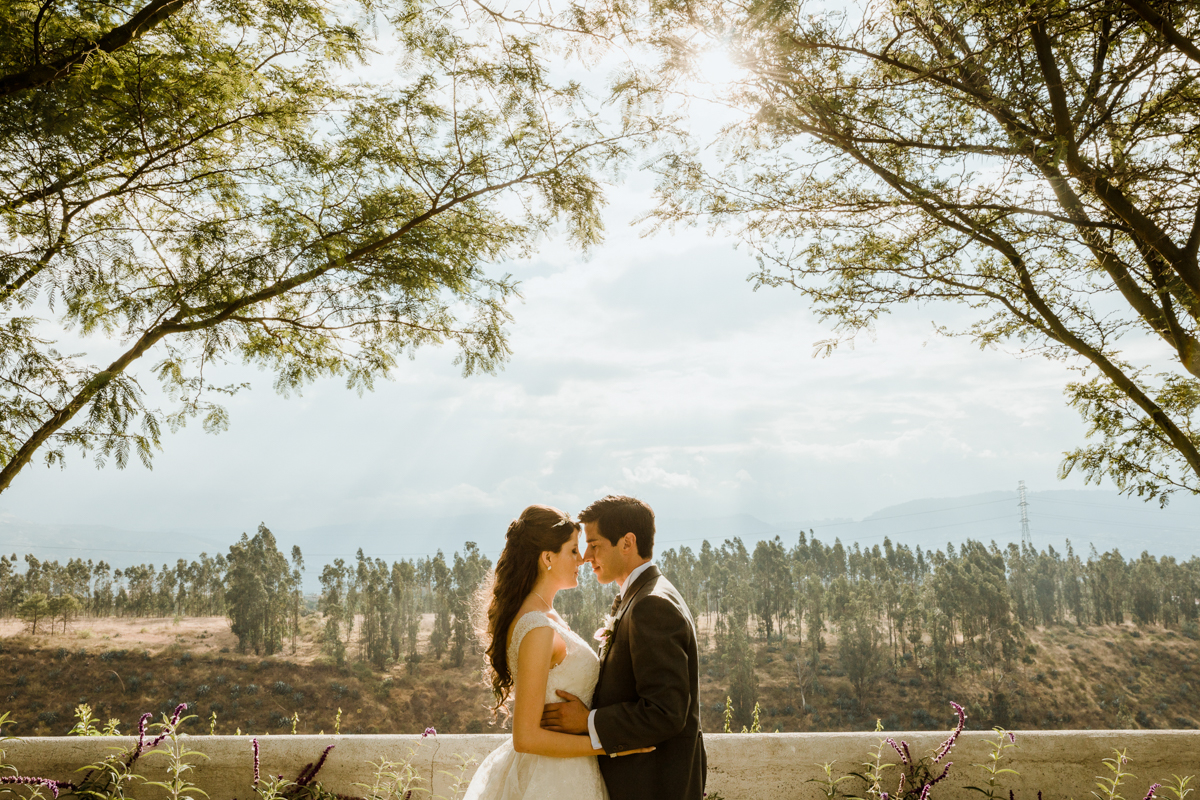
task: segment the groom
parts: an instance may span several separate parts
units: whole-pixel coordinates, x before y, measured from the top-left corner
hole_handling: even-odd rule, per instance
[[[587,544],[586,557],[601,584],[616,582],[620,588],[606,642],[602,645],[599,677],[590,712],[579,699],[563,691],[557,693],[567,701],[545,705],[542,727],[561,732],[590,735],[593,746],[610,754],[653,745],[654,751],[620,758],[600,758],[599,765],[612,800],[701,800],[706,782],[706,757],[700,729],[697,638],[692,617],[680,594],[651,561],[655,528],[653,511],[646,503],[631,497],[609,495],[580,512]]]

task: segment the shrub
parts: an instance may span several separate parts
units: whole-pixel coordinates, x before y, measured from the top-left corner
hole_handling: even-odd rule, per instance
[[[243,692],[248,695],[252,695],[257,693],[259,688],[256,684],[251,683],[246,686]]]
[[[196,689],[196,693],[198,697],[203,697],[209,694],[211,690],[209,685],[205,684],[200,686]]]
[[[277,695],[286,695],[292,693],[292,687],[284,681],[276,681],[273,687],[273,692]]]

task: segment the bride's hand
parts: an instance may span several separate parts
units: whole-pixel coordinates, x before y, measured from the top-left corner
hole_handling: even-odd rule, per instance
[[[615,753],[609,754],[611,758],[643,753],[647,753],[655,750],[655,746],[628,750]]]

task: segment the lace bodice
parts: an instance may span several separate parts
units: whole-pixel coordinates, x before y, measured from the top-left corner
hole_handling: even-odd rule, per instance
[[[595,757],[560,758],[525,752],[516,752],[510,737],[487,757],[473,776],[463,800],[543,800],[555,798],[570,798],[574,800],[610,800]],[[544,702],[557,702],[561,700],[555,693],[559,689],[572,693],[590,706],[599,674],[599,660],[587,643],[564,624],[539,611],[530,611],[517,620],[507,652],[511,672],[515,682],[520,645],[529,631],[539,627],[550,627],[565,641],[566,651],[563,661],[549,670]]]
[[[566,654],[562,662],[550,670],[547,681],[545,702],[561,702],[555,692],[560,689],[575,695],[590,707],[599,672],[599,659],[584,640],[568,627],[540,611],[531,611],[518,618],[507,653],[511,672],[515,683],[517,676],[517,666],[520,643],[528,632],[538,627],[550,627],[566,642]]]

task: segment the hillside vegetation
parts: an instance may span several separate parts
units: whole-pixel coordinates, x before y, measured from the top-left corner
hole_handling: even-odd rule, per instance
[[[778,537],[749,549],[738,538],[658,552],[656,562],[684,596],[697,619],[702,640],[706,726],[752,728],[757,705],[759,726],[771,730],[832,730],[872,726],[878,717],[890,728],[939,727],[951,698],[975,708],[973,720],[1033,727],[1191,726],[1189,667],[1200,632],[1200,559],[1126,558],[1118,551],[1078,553],[976,542],[926,552],[884,539],[882,546],[830,545],[802,533],[790,547]],[[113,570],[102,562],[56,562],[0,557],[0,618],[30,638],[5,645],[32,658],[93,658],[52,640],[111,627],[109,660],[154,659],[171,643],[184,648],[159,669],[171,678],[139,677],[142,704],[204,699],[232,729],[274,726],[298,713],[319,729],[329,727],[348,690],[379,702],[353,705],[361,729],[485,726],[487,703],[471,612],[492,563],[471,541],[453,555],[391,562],[359,553],[353,565],[338,559],[320,570],[321,594],[306,598],[301,591],[305,562],[298,547],[286,558],[263,525],[253,537],[243,535],[225,556]],[[598,627],[614,596],[585,566],[577,589],[559,593],[555,606],[573,628],[586,636]],[[267,669],[284,660],[318,677],[272,676],[270,701],[244,692],[262,692],[265,679],[246,682],[221,672],[226,664]],[[161,632],[169,619],[211,618],[203,638]],[[213,659],[213,675],[174,676],[189,656]],[[33,708],[45,723],[71,709]],[[126,675],[111,667],[100,671],[121,685]],[[118,630],[130,617],[149,621]]]
[[[182,701],[199,717],[192,732],[276,734],[296,733],[419,733],[429,725],[444,733],[493,732],[477,654],[459,668],[446,661],[417,661],[376,671],[360,660],[340,667],[319,651],[320,618],[311,614],[294,650],[267,658],[237,654],[227,621],[220,618],[81,620],[65,634],[29,636],[10,623],[0,628],[0,691],[5,699],[0,709],[14,712],[17,735],[60,735],[72,728],[74,708],[86,702],[101,719],[117,718],[121,731],[132,731],[141,712],[167,713]],[[874,676],[861,700],[840,663],[839,640],[831,635],[814,672],[807,670],[795,641],[754,647],[762,731],[841,731],[873,729],[879,719],[888,730],[941,729],[950,721],[949,699],[966,705],[972,729],[1000,725],[1016,729],[1101,728],[1195,728],[1200,715],[1193,664],[1200,664],[1200,643],[1158,626],[1141,629],[1129,624],[1088,627],[1069,625],[1031,629],[1023,654],[1011,670],[975,661],[939,683],[912,655]],[[709,645],[702,657],[703,725],[707,732],[722,731],[727,688],[709,630]],[[433,618],[422,620],[422,646],[432,631]]]

